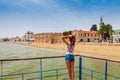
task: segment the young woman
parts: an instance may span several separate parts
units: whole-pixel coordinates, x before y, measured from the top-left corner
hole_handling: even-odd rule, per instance
[[[75,40],[75,36],[71,35],[67,36],[63,36],[61,37],[64,43],[67,45],[66,50],[66,54],[65,58],[66,64],[68,71],[68,75],[70,79],[70,80],[74,80],[74,55],[72,54],[74,54]]]

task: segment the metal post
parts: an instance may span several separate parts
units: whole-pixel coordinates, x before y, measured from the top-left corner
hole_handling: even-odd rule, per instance
[[[24,80],[24,73],[22,73],[22,80]]]
[[[42,59],[40,59],[40,80],[42,80]]]
[[[105,64],[105,80],[107,80],[108,68],[108,63],[106,59]]]
[[[58,69],[56,69],[56,80],[58,80]]]
[[[93,70],[91,70],[91,80],[93,80]]]
[[[0,77],[1,79],[0,80],[2,80],[3,70],[3,61],[0,61],[1,65]]]
[[[80,56],[79,61],[79,80],[82,80],[82,56]]]

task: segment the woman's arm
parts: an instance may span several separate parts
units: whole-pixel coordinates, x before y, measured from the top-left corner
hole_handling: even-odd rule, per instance
[[[66,38],[69,38],[69,36],[61,36],[62,40],[65,44],[68,44],[68,41],[66,41]]]

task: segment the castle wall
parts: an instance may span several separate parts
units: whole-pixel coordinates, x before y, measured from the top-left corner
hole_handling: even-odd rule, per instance
[[[61,37],[63,34],[61,33],[39,33],[34,35],[35,41],[35,43],[61,43],[62,42]]]

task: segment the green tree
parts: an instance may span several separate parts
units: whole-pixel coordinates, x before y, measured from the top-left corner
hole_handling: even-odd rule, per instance
[[[109,24],[105,25],[100,26],[99,30],[97,32],[100,36],[101,34],[102,40],[107,41],[105,40],[110,40],[112,36],[113,31],[114,32],[111,25]]]
[[[71,30],[67,31],[64,31],[63,33],[64,37],[65,35],[69,35],[73,33],[72,32]]]
[[[9,41],[9,38],[3,38],[3,41]]]
[[[97,31],[97,25],[96,24],[92,25],[92,26],[90,30],[91,31]]]

